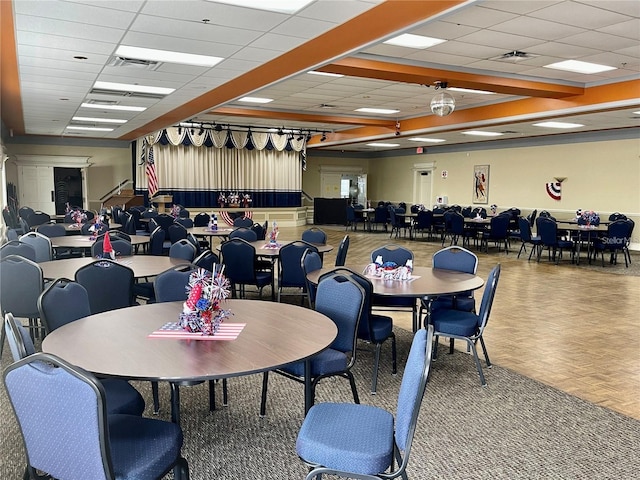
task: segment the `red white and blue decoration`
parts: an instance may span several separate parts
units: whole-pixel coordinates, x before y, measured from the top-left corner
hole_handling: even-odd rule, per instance
[[[557,201],[561,200],[561,185],[563,185],[559,182],[548,182],[550,183],[546,183],[546,191],[549,196],[553,199]]]
[[[231,315],[230,311],[221,308],[221,303],[230,296],[230,284],[228,280],[223,274],[224,266],[219,273],[212,273],[205,269],[198,269],[191,273],[187,287],[187,299],[183,305],[183,310],[179,318],[179,325],[188,332],[199,332],[203,335],[215,335],[218,331],[223,320]],[[213,272],[217,272],[214,265]]]

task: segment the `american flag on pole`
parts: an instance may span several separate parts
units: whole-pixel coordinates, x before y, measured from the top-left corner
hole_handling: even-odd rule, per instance
[[[145,163],[145,170],[147,177],[148,188],[148,192],[149,198],[154,197],[158,192],[158,180],[155,166],[153,150],[153,145],[149,145],[147,150],[147,142],[145,138],[142,145],[142,158]]]

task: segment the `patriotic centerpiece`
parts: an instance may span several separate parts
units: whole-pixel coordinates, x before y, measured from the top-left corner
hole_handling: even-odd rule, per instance
[[[581,212],[580,217],[582,219],[582,223],[583,223],[587,225],[599,225],[600,221],[600,217],[597,212],[596,212],[592,210],[585,210]]]
[[[230,296],[230,285],[228,280],[223,274],[223,270],[213,274],[205,269],[198,269],[191,273],[187,287],[187,299],[183,305],[183,310],[179,318],[179,326],[189,332],[200,332],[204,335],[215,335],[224,319],[230,316],[232,312],[221,308],[221,303]],[[214,264],[213,272],[217,271]]]
[[[250,195],[248,194],[244,194],[242,197],[242,203],[244,208],[248,208],[250,203],[252,203],[252,200]]]
[[[181,207],[178,205],[173,204],[171,210],[171,216],[175,219],[177,219],[179,216],[181,211]]]
[[[412,261],[410,258],[403,267],[394,262],[390,261],[384,262],[379,255],[375,262],[374,262],[366,266],[363,275],[370,277],[376,277],[385,280],[409,280],[412,275]]]
[[[71,217],[73,221],[79,224],[86,222],[87,218],[87,215],[81,210],[73,210],[71,213]]]
[[[274,220],[272,229],[269,235],[269,243],[273,245],[277,245],[277,239],[279,232],[278,227],[276,222]]]

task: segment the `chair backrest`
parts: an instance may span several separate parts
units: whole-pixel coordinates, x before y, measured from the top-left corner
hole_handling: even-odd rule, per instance
[[[385,207],[383,203],[381,206],[376,207],[375,211],[374,212],[374,223],[386,223],[388,218],[388,212],[386,207]]]
[[[398,396],[397,407],[395,419],[395,442],[398,450],[404,452],[402,462],[398,467],[398,471],[404,471],[407,466],[419,413],[426,389],[432,357],[433,339],[433,326],[429,325],[428,329],[420,329],[415,333],[405,368]]]
[[[326,276],[334,274],[343,275],[358,283],[364,292],[363,306],[357,332],[357,337],[359,338],[368,340],[374,338],[373,332],[370,329],[370,318],[372,314],[372,299],[374,287],[371,281],[364,276],[345,267],[346,268],[336,268],[326,273],[319,278],[319,282],[323,280]]]
[[[170,225],[174,224],[174,219],[175,218],[170,215],[166,214],[162,213],[164,214],[160,214],[155,217],[153,217],[153,219],[163,230],[167,231]]]
[[[615,212],[611,214],[610,213],[608,221],[613,222],[619,220],[626,220],[627,218],[627,216],[623,214],[618,212]]]
[[[238,217],[233,220],[233,226],[236,227],[249,228],[253,225],[253,221],[249,218],[243,217]]]
[[[553,246],[558,244],[557,236],[557,224],[555,220],[550,217],[546,217],[541,214],[536,221],[536,225],[537,233],[540,238],[543,245],[548,246]]]
[[[251,230],[255,233],[256,233],[257,240],[265,240],[266,236],[266,230],[264,226],[258,223],[254,223],[251,227]]]
[[[122,216],[124,217],[124,222],[121,230],[130,235],[136,235],[136,222],[135,218],[131,213],[127,212],[123,212]]]
[[[389,244],[376,249],[371,254],[371,261],[374,262],[378,256],[382,257],[383,262],[393,262],[400,266],[404,266],[408,260],[413,260],[413,254],[411,250],[401,246],[393,244]]]
[[[164,255],[164,247],[163,247],[166,235],[166,232],[162,228],[158,226],[151,232],[149,244],[149,254],[154,255],[160,256]]]
[[[281,247],[279,253],[279,285],[289,287],[298,287],[302,288],[306,286],[306,277],[301,267],[301,262],[302,256],[307,249],[318,252],[316,247],[306,242],[300,240],[292,242]]]
[[[430,210],[422,210],[417,213],[416,222],[416,229],[428,229],[432,226],[433,222],[433,212]]]
[[[192,262],[195,258],[197,254],[197,249],[188,239],[182,239],[172,244],[169,250],[169,257],[176,258],[184,260],[188,262]]]
[[[151,208],[149,209],[145,209],[145,210],[141,212],[141,218],[152,218],[158,216],[158,212],[155,209]]]
[[[346,262],[346,259],[350,242],[349,236],[345,235],[339,245],[336,255],[335,266],[344,266]]]
[[[518,222],[519,229],[520,233],[520,237],[523,242],[530,242],[532,239],[532,232],[531,225],[528,219],[523,217],[519,217]]]
[[[501,214],[491,218],[490,225],[490,237],[500,239],[506,238],[508,235],[508,229],[510,221],[510,213]]]
[[[47,334],[66,324],[87,316],[92,315],[89,294],[85,287],[78,283],[65,278],[59,278],[49,285],[38,298],[38,308],[41,320]],[[104,295],[109,295],[109,288],[104,291]]]
[[[535,225],[535,221],[537,216],[537,209],[534,209],[527,218],[528,221],[531,227],[534,225]]]
[[[609,250],[621,250],[625,248],[630,240],[633,227],[632,223],[626,219],[621,219],[613,222],[608,225],[605,239],[603,241]]]
[[[327,238],[326,233],[322,230],[316,227],[313,227],[302,232],[301,240],[311,243],[318,244],[322,244],[322,245],[326,244]]]
[[[193,264],[201,268],[203,268],[213,273],[214,266],[217,270],[220,265],[220,261],[219,256],[208,249],[205,249],[194,259]]]
[[[193,222],[195,227],[204,227],[208,226],[210,219],[210,215],[204,212],[200,212],[194,217]]]
[[[451,246],[442,249],[434,253],[432,259],[432,264],[434,268],[438,268],[472,274],[476,274],[478,263],[478,257],[472,252],[464,248],[456,246]]]
[[[175,223],[181,225],[185,228],[190,228],[194,227],[194,222],[192,219],[185,217],[179,217],[175,219]],[[183,211],[187,211],[182,209],[181,214]]]
[[[31,209],[33,208],[27,206],[23,206],[18,210],[18,214],[20,218],[22,218],[26,221],[31,214],[35,213],[34,209]]]
[[[66,235],[66,231],[63,225],[59,224],[54,224],[49,223],[38,226],[36,229],[36,231],[50,238],[61,237]]]
[[[187,298],[186,286],[188,285],[190,275],[197,268],[193,265],[189,264],[184,264],[173,267],[157,275],[154,281],[154,289],[155,297],[157,302],[185,301]]]
[[[190,211],[183,207],[182,207],[179,212],[178,214],[178,218],[187,219],[191,218],[190,217]]]
[[[106,403],[104,389],[94,376],[50,354],[36,353],[8,367],[3,376],[4,383],[23,437],[29,469],[29,478],[36,478],[33,470],[42,470],[54,478],[89,478],[97,480],[116,478],[110,461]],[[38,408],[33,408],[33,399],[37,399]]]
[[[240,238],[248,242],[254,242],[258,240],[256,232],[249,228],[244,227],[240,227],[232,231],[229,235],[229,239],[236,238]]]
[[[76,270],[75,281],[81,284],[87,291],[92,314],[128,307],[134,304],[134,295],[133,291],[134,279],[134,272],[127,266],[108,260],[97,260]]]
[[[117,256],[128,256],[132,255],[133,251],[132,244],[128,241],[123,238],[119,238],[106,233],[110,235],[110,240],[112,248],[116,255]],[[92,244],[91,249],[91,253],[92,257],[96,257],[101,256],[103,252],[104,240],[104,236],[95,239],[97,240]]]
[[[361,318],[365,299],[365,293],[361,286],[349,275],[329,272],[320,278],[316,291],[315,310],[331,318],[338,328],[338,335],[329,348],[346,353],[351,352],[351,366],[355,360],[355,356],[358,326]]]
[[[497,264],[491,271],[486,281],[478,315],[478,332],[481,334],[488,321],[495,295],[501,270],[501,265]]]
[[[306,279],[307,275],[310,273],[321,269],[323,265],[323,260],[319,253],[307,249],[303,254],[301,260],[301,265],[306,282],[310,306],[314,305],[315,299],[316,285],[313,284]]]
[[[346,218],[348,222],[351,222],[356,220],[356,216],[354,207],[350,205],[347,205],[346,208]]]
[[[225,274],[231,283],[245,284],[254,282],[256,277],[256,261],[255,257],[256,253],[255,247],[244,240],[240,238],[233,238],[221,244],[222,261],[225,266]]]
[[[464,217],[461,213],[455,212],[449,213],[444,215],[449,221],[449,225],[452,233],[456,235],[462,235],[464,232]]]
[[[18,240],[19,238],[18,232],[16,230],[12,228],[8,228],[6,232],[7,240],[10,241],[14,240]]]
[[[0,305],[3,312],[11,312],[15,317],[24,318],[39,318],[37,303],[38,298],[42,292],[44,287],[43,271],[38,264],[21,256],[10,255],[0,259]]]
[[[6,313],[4,317],[4,325],[7,341],[9,345],[13,360],[15,362],[20,361],[19,360],[35,353],[35,348],[28,330],[19,322],[15,319],[11,313]]]
[[[0,258],[4,258],[10,255],[18,255],[28,259],[35,262],[37,261],[37,257],[35,248],[28,243],[24,242],[20,240],[13,240],[6,243],[0,247]]]
[[[39,211],[35,211],[29,215],[26,219],[28,226],[32,227],[51,222],[51,216],[46,213]]]
[[[167,230],[170,243],[173,244],[180,240],[187,238],[187,231],[184,226],[177,223],[173,223],[175,224],[170,225]]]

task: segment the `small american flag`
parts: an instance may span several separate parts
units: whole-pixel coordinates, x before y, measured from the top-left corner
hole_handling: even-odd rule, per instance
[[[229,323],[225,322],[221,323],[219,329],[215,334],[211,336],[196,332],[188,332],[181,328],[179,324],[175,322],[168,322],[159,329],[148,335],[149,338],[166,338],[181,339],[204,340],[235,340],[239,335],[245,326],[245,323]]]
[[[158,180],[154,161],[153,146],[151,145],[148,146],[148,152],[146,146],[146,140],[143,140],[142,153],[143,161],[145,161],[145,169],[147,177],[148,187],[148,194],[150,198],[155,196],[158,192]]]

